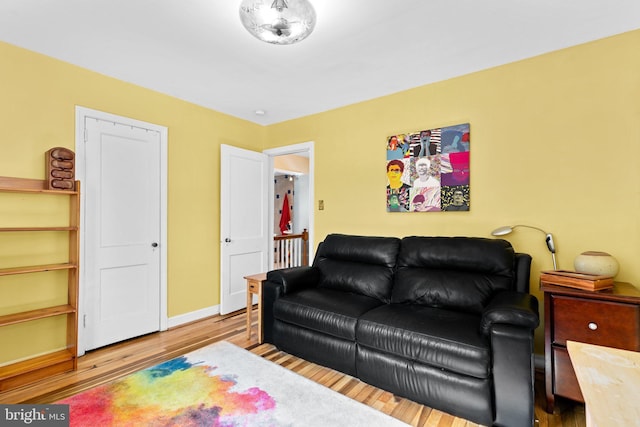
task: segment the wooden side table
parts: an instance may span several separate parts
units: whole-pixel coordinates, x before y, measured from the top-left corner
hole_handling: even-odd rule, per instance
[[[567,348],[583,395],[585,400],[586,422],[587,427],[606,426],[629,426],[638,425],[640,418],[640,409],[637,404],[640,393],[640,352],[624,350],[571,341],[567,341]]]
[[[247,282],[247,310],[246,314],[247,320],[247,339],[250,339],[251,333],[252,308],[253,304],[253,294],[257,295],[258,299],[258,343],[262,344],[263,340],[262,323],[262,284],[266,279],[266,273],[258,273],[260,274],[249,275],[244,277]]]

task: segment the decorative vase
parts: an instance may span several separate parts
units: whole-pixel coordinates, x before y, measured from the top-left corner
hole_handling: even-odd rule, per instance
[[[574,267],[577,272],[596,275],[615,277],[619,270],[619,265],[616,259],[611,255],[605,252],[593,251],[588,251],[582,253],[575,258],[574,263]]]

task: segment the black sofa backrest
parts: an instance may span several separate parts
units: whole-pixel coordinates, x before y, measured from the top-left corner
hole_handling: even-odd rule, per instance
[[[319,287],[331,288],[363,295],[375,298],[386,303],[390,302],[393,279],[397,256],[400,245],[400,239],[392,237],[376,237],[329,234],[319,247],[314,262],[321,274],[319,282]]]
[[[498,239],[490,239],[475,237],[405,237],[401,242],[391,301],[395,303],[409,303],[480,313],[494,293],[500,290],[515,289],[515,254],[511,245],[506,241]]]

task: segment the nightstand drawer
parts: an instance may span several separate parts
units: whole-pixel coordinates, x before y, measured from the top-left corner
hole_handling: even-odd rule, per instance
[[[558,395],[572,399],[581,402],[585,402],[569,356],[568,351],[564,348],[554,348],[553,353],[554,373],[553,371],[554,388],[553,392]]]
[[[554,322],[553,329],[553,343],[565,346],[567,340],[582,342],[636,351],[640,350],[640,306],[632,304],[621,303],[608,301],[594,300],[555,295],[552,299],[553,303]]]

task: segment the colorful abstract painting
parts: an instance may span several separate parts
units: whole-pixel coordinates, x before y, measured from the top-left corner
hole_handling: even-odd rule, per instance
[[[458,125],[394,135],[387,137],[386,144],[386,167],[387,179],[386,206],[388,212],[419,212],[466,211],[470,210],[470,174],[469,169],[470,139],[470,125],[467,123]]]

